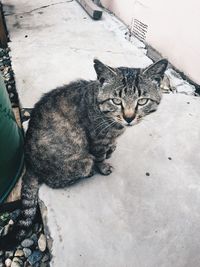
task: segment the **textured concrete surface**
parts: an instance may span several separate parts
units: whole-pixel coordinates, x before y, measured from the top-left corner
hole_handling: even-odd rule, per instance
[[[40,189],[40,198],[43,203],[47,207],[45,225],[48,229],[53,240],[52,247],[53,258],[51,263],[52,267],[153,267],[200,267],[200,215],[199,211],[200,201],[200,170],[199,166],[200,158],[199,146],[200,134],[200,99],[179,94],[165,95],[158,111],[145,119],[141,124],[127,130],[125,134],[120,138],[118,147],[111,160],[115,168],[113,174],[108,177],[97,175],[70,188],[63,190],[52,190],[45,186]],[[124,26],[113,17],[105,13],[101,21],[92,21],[75,1],[38,0],[34,1],[22,0],[3,0],[11,40],[10,47],[20,100],[23,107],[32,107],[41,95],[53,88],[76,78],[94,79],[95,75],[92,65],[93,58],[98,57],[105,62],[114,66],[121,65],[143,67],[151,63],[144,53],[145,49],[139,49],[123,38]]]
[[[13,62],[13,66],[16,76],[17,87],[22,107],[32,107],[42,94],[58,86],[78,78],[92,79],[97,78],[92,66],[94,57],[97,57],[108,64],[115,66],[121,65],[143,67],[149,65],[152,61],[147,57],[138,49],[126,40],[120,33],[119,28],[124,28],[123,24],[116,20],[110,15],[104,12],[102,20],[98,21],[93,21],[76,1],[37,0],[35,1],[24,0],[20,1],[16,0],[3,0],[5,10],[7,15],[6,19],[10,35],[11,42],[9,45],[11,49],[11,54]]]
[[[65,190],[52,190],[43,185],[40,191],[40,197],[47,207],[47,223],[53,242],[52,252],[54,257],[50,266],[89,267],[188,267],[195,267],[200,266],[200,240],[199,236],[200,230],[200,170],[199,166],[200,158],[199,144],[200,136],[200,99],[182,95],[166,95],[163,100],[158,111],[148,117],[140,124],[126,131],[119,141],[117,150],[110,161],[115,169],[111,176],[106,177],[97,175]]]

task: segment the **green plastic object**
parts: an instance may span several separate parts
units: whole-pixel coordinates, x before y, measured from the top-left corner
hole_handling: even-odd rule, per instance
[[[23,142],[23,135],[22,131],[18,126],[16,122],[15,118],[4,82],[2,75],[0,73],[0,203],[2,203],[11,191],[19,178],[22,172],[24,163]]]

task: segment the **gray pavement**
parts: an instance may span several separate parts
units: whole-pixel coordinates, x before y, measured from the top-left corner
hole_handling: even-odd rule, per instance
[[[193,267],[200,266],[200,214],[199,210],[200,204],[200,169],[199,165],[200,159],[199,143],[200,137],[200,99],[182,95],[166,95],[163,100],[158,111],[148,117],[140,124],[128,130],[119,140],[117,150],[110,161],[115,168],[113,174],[107,177],[97,175],[74,186],[65,190],[52,190],[43,185],[40,191],[40,197],[47,207],[47,222],[53,242],[52,251],[53,255],[52,266],[89,267]]]

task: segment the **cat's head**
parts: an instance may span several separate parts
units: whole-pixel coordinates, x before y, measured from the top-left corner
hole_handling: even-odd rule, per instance
[[[128,68],[124,67],[114,68],[110,67],[95,59],[94,61],[94,65],[100,85],[97,100],[99,108],[106,116],[110,117],[124,126],[130,126],[137,123],[145,116],[156,110],[161,100],[162,93],[160,87],[160,82],[162,79],[168,63],[166,59],[161,60],[144,69]]]

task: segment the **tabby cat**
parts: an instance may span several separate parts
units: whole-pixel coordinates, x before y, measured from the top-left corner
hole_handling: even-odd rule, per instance
[[[111,156],[116,147],[116,139],[124,132],[126,127],[131,126],[136,124],[145,116],[156,110],[161,100],[161,91],[159,86],[167,66],[167,60],[163,59],[145,69],[120,67],[118,68],[112,68],[95,59],[93,64],[97,74],[97,80],[93,81],[78,80],[69,84],[55,89],[43,96],[33,109],[28,129],[26,134],[25,147],[26,175],[24,174],[21,195],[21,214],[19,219],[9,234],[1,239],[0,243],[0,247],[19,241],[25,238],[28,231],[33,224],[37,209],[39,184],[44,183],[53,188],[63,188],[76,182],[80,179],[89,177],[98,172],[104,175],[109,175],[112,171],[112,166],[105,161]]]

